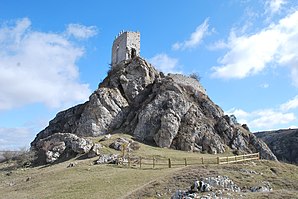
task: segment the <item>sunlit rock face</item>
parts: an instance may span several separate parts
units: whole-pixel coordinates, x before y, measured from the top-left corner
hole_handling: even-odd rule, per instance
[[[276,160],[276,158],[266,144],[257,138],[245,128],[235,122],[229,116],[225,116],[223,110],[217,105],[211,101],[202,85],[196,79],[182,75],[165,75],[159,72],[150,64],[145,60],[139,57],[132,58],[134,59],[125,60],[113,66],[104,80],[99,85],[98,89],[93,92],[89,98],[89,101],[58,113],[45,129],[38,133],[35,139],[31,144],[32,148],[39,150],[41,149],[38,142],[58,133],[66,133],[73,134],[79,137],[92,137],[102,135],[109,133],[125,133],[133,135],[138,140],[144,142],[149,142],[160,147],[164,147],[187,151],[204,152],[216,154],[225,152],[229,148],[240,153],[260,152],[262,158]]]

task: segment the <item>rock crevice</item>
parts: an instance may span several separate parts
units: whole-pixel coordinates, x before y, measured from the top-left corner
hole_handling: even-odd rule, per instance
[[[246,129],[237,124],[233,123],[229,116],[225,116],[223,110],[210,100],[200,82],[192,83],[194,79],[190,81],[189,77],[172,75],[166,76],[158,71],[151,65],[143,59],[137,56],[133,59],[124,61],[115,66],[108,72],[108,76],[99,85],[98,89],[92,94],[87,102],[59,113],[55,117],[44,130],[39,133],[31,144],[33,148],[38,150],[42,147],[38,144],[40,140],[49,139],[57,133],[69,133],[80,137],[97,136],[105,134],[118,132],[130,134],[140,141],[149,142],[160,147],[165,147],[188,151],[215,153],[224,153],[228,147],[242,153],[248,153],[260,151],[263,158],[276,160],[276,158],[264,142],[260,141],[251,133]]]

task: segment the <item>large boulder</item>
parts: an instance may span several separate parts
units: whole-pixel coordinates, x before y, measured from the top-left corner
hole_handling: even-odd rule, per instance
[[[50,122],[49,126],[39,133],[31,144],[33,148],[39,149],[43,146],[38,143],[48,139],[58,133],[70,133],[79,137],[97,136],[112,133],[127,133],[132,135],[140,141],[147,142],[162,147],[172,148],[180,150],[199,152],[206,152],[215,154],[225,152],[227,148],[243,153],[260,152],[263,158],[275,160],[276,158],[264,142],[260,141],[248,130],[250,128],[244,128],[236,122],[236,118],[232,118],[225,116],[223,110],[213,102],[208,96],[205,90],[197,80],[183,75],[170,75],[166,76],[162,73],[158,72],[155,68],[143,59],[138,56],[133,59],[124,61],[112,67],[104,81],[100,83],[98,89],[92,94],[87,102],[69,109],[61,112]],[[69,146],[61,139],[55,148],[51,149],[48,156],[54,159],[64,150]],[[75,151],[79,153],[88,149],[81,148],[77,141],[71,148]],[[80,145],[85,145],[84,140]]]
[[[39,151],[39,154],[45,154],[40,156],[45,158],[44,162],[48,163],[52,163],[54,162],[63,155],[67,156],[74,153],[77,154],[83,154],[89,152],[92,147],[93,147],[93,143],[87,139],[81,138],[73,134],[67,133],[57,133],[42,139],[38,140],[38,141],[35,146],[35,149]]]

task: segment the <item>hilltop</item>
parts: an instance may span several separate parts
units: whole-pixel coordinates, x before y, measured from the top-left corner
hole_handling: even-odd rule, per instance
[[[194,152],[216,154],[231,150],[237,154],[259,152],[262,158],[276,160],[275,156],[264,142],[255,137],[245,125],[241,126],[230,117],[224,114],[223,110],[210,99],[202,85],[193,78],[181,75],[166,75],[158,71],[149,63],[137,56],[131,59],[124,60],[114,65],[108,73],[107,77],[100,83],[98,89],[93,92],[87,102],[58,113],[54,119],[49,122],[49,126],[39,133],[31,144],[32,148],[38,151],[40,162],[53,162],[62,157],[80,153],[86,153],[94,148],[94,143],[85,137],[95,137],[107,134],[122,133],[132,135],[136,140],[156,146]]]

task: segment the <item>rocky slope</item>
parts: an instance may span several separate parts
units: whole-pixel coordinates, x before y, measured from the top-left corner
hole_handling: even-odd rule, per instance
[[[91,143],[87,140],[81,140],[86,137],[103,135],[109,133],[121,132],[133,135],[138,140],[156,145],[160,147],[169,147],[180,150],[200,152],[217,153],[223,153],[229,148],[238,152],[243,153],[260,152],[262,158],[276,160],[275,156],[263,141],[257,139],[255,135],[251,133],[245,128],[233,122],[230,117],[225,115],[221,108],[212,102],[207,95],[204,89],[198,82],[194,84],[194,79],[180,75],[177,76],[173,75],[166,76],[162,73],[158,72],[155,68],[140,57],[137,57],[132,60],[122,62],[112,68],[105,79],[89,98],[87,102],[58,113],[45,129],[39,133],[31,144],[32,148],[44,154],[52,154],[47,151],[53,151],[58,156],[68,151],[74,151],[71,146],[80,143]],[[63,146],[61,151],[55,142],[50,142],[51,138],[55,139]],[[73,139],[68,138],[71,134],[80,137],[81,141],[77,138]],[[59,133],[59,139],[54,135]],[[63,135],[67,141],[63,141]],[[92,144],[86,148],[92,148]]]
[[[284,161],[290,163],[298,164],[298,129],[283,129],[285,130],[267,131],[255,133],[256,136],[264,141],[273,152],[279,160]]]

